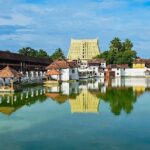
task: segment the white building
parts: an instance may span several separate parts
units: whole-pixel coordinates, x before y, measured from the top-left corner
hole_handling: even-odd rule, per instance
[[[143,68],[129,68],[127,64],[118,65],[114,64],[115,65],[108,65],[106,70],[105,68],[106,73],[107,72],[109,68],[113,73],[114,71],[114,76],[117,77],[146,77],[150,76],[150,68],[145,67]]]
[[[79,78],[78,72],[78,68],[77,63],[73,61],[62,60],[58,60],[56,61],[55,61],[46,68],[48,73],[54,71],[54,70],[58,72],[59,72],[59,76],[58,74],[56,75],[51,75],[51,79],[56,80],[66,81],[73,80],[78,80]]]
[[[141,87],[150,88],[150,78],[146,78],[142,77],[138,78],[140,77],[135,78],[137,77],[131,78],[133,77],[129,77],[127,78],[113,78],[111,83],[112,87]]]
[[[99,77],[104,77],[104,71],[106,67],[106,61],[103,59],[95,59],[93,60],[86,61],[81,61],[79,64],[79,69],[78,67],[79,74],[79,78],[84,78]]]

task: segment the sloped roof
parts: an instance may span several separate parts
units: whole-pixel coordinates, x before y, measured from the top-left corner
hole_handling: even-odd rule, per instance
[[[57,60],[52,63],[47,67],[46,66],[47,71],[49,69],[63,69],[72,68],[76,68],[77,67],[77,63],[72,61],[62,60]]]
[[[145,63],[144,59],[138,58],[137,58],[132,62],[135,64],[141,63]]]
[[[77,68],[78,66],[77,62],[73,61],[68,61],[70,67],[73,68]]]
[[[150,59],[146,59],[138,58],[134,60],[133,63],[134,64],[138,64],[141,63],[139,64],[144,63],[147,68],[150,68]]]
[[[18,72],[12,68],[11,68],[8,66],[4,68],[5,69],[0,70],[0,78],[8,78],[21,77],[22,75],[22,74]]]
[[[89,60],[88,63],[91,64],[95,64],[106,63],[106,60],[104,59],[91,59],[93,60]]]
[[[59,103],[64,103],[67,99],[68,101],[68,97],[69,96],[58,93],[46,93],[46,96],[58,102]]]
[[[150,72],[150,70],[146,70],[145,73],[148,72]]]
[[[0,107],[0,112],[6,115],[10,115],[17,110],[15,109],[17,108],[11,107]]]
[[[107,65],[108,70],[110,68],[129,68],[128,64],[111,64]]]
[[[147,68],[150,68],[150,59],[144,59],[145,65]]]
[[[54,70],[49,70],[46,74],[47,76],[54,75],[60,75],[61,73],[62,72],[52,69]]]
[[[15,53],[14,53],[7,51],[0,51],[0,61],[1,59],[4,60],[21,61],[30,62],[39,63],[46,64],[46,65],[52,62],[50,60],[49,58],[40,58],[28,56]]]

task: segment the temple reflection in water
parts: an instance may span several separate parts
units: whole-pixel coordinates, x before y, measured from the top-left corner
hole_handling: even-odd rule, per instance
[[[27,106],[29,106],[39,101],[40,102],[44,101],[48,98],[45,96],[46,90],[45,88],[37,87],[35,88],[28,88],[24,90],[21,92],[16,93],[12,94],[11,92],[11,94],[7,93],[3,94],[5,93],[0,93],[0,112],[7,115],[10,115],[17,110],[26,105]]]
[[[82,90],[79,95],[75,96],[77,97],[69,98],[70,108],[71,106],[71,112],[74,112],[72,113],[76,112],[95,113],[99,111],[99,105],[100,99],[95,95],[90,92],[91,91],[86,90]]]
[[[67,102],[69,103],[71,112],[74,113],[98,113],[100,110],[100,105],[101,101],[102,101],[109,105],[110,109],[113,114],[118,115],[122,112],[130,113],[133,109],[134,104],[137,100],[137,98],[145,92],[150,90],[150,78],[116,78],[108,81],[104,81],[104,79],[97,79],[83,80],[79,82],[75,82],[67,83],[69,82],[64,82],[58,86],[54,86],[46,87],[41,86],[26,88],[21,92],[16,93],[12,94],[6,94],[0,93],[0,112],[7,115],[11,115],[11,114],[24,106],[29,106],[34,104],[38,102],[42,102],[46,100],[53,100],[60,104]]]

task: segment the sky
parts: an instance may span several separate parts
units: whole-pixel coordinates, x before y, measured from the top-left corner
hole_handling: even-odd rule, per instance
[[[133,42],[134,46],[134,50],[136,50],[138,55],[143,58],[150,58],[150,0],[0,0],[0,50],[10,50],[16,53],[20,48],[28,46],[36,49],[44,48],[49,54],[52,54],[56,48],[62,48],[66,56],[70,46],[70,42],[71,38],[76,39],[88,39],[97,38],[99,39],[100,49],[102,51],[108,50],[110,41],[115,37],[119,37],[122,41],[128,38]]]

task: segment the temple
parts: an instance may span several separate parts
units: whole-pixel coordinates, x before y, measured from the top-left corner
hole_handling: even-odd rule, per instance
[[[14,53],[7,51],[0,51],[0,69],[1,69],[7,66],[13,67],[14,69],[21,72],[32,71],[34,70],[39,71],[45,71],[45,67],[51,63],[53,61],[51,61],[47,58],[39,58],[28,56],[23,55],[15,53]]]
[[[71,108],[71,112],[74,113],[98,113],[99,111],[99,106],[100,100],[96,95],[91,92],[87,90],[82,90],[81,93],[74,98],[70,98],[69,101]]]
[[[48,58],[40,58],[28,56],[15,53],[14,53],[7,51],[0,51],[0,70],[8,66],[23,74],[24,76],[22,80],[22,82],[28,80],[39,80],[44,78],[45,76],[46,69],[45,68],[53,61]]]
[[[96,56],[100,54],[99,44],[98,39],[85,39],[79,40],[71,39],[71,43],[68,55],[68,59],[71,60],[79,60],[77,59],[84,60],[89,60]]]

